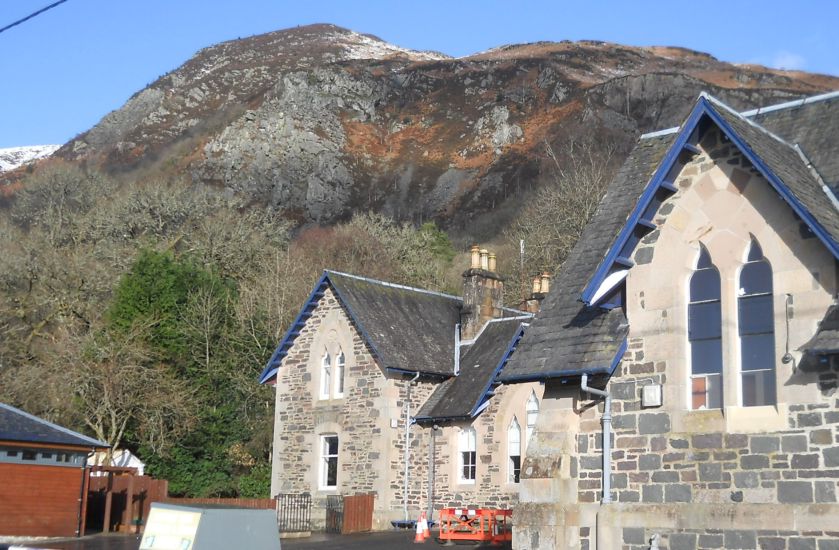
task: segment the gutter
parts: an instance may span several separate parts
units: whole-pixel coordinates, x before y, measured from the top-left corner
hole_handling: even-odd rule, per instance
[[[612,400],[611,396],[608,392],[591,387],[587,385],[588,379],[588,374],[582,374],[580,390],[605,399],[604,410],[602,421],[603,428],[602,435],[602,497],[601,504],[607,504],[611,502],[611,406]]]

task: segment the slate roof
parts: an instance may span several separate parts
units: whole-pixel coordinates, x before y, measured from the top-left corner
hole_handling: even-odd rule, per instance
[[[751,123],[744,117],[730,110],[715,100],[716,111],[746,143],[752,150],[787,187],[802,205],[829,234],[835,243],[839,243],[839,211],[834,204],[835,199],[829,196],[818,179],[807,166],[800,153],[789,143],[753,122]],[[839,133],[833,135],[833,145],[834,157],[839,157]],[[839,115],[839,106],[835,110]]]
[[[105,443],[44,420],[7,404],[0,403],[0,441],[32,443],[43,445],[56,444],[88,448],[106,448],[110,446]]]
[[[748,112],[743,115],[790,143],[798,145],[813,164],[828,185],[835,188],[839,183],[839,155],[836,151],[836,136],[839,136],[839,93],[832,93],[791,103]]]
[[[450,295],[327,270],[315,286],[307,302],[275,351],[260,377],[260,383],[269,382],[275,378],[277,369],[327,288],[331,288],[376,357],[384,368],[450,378],[454,373],[455,328],[460,319],[463,298]],[[503,307],[503,317],[516,317],[529,314]]]
[[[578,376],[584,372],[591,374],[610,374],[625,349],[625,341],[629,328],[621,310],[586,306],[581,300],[584,291],[593,284],[592,275],[603,270],[601,266],[625,224],[637,222],[633,210],[664,159],[676,159],[668,149],[684,137],[701,116],[718,118],[720,125],[727,125],[734,134],[733,138],[755,162],[765,164],[767,176],[779,192],[835,255],[839,252],[839,211],[835,196],[821,184],[835,181],[839,172],[837,149],[839,121],[839,94],[833,94],[745,115],[738,114],[717,100],[703,93],[689,119],[688,127],[642,136],[608,189],[591,221],[585,229],[560,270],[553,287],[499,379],[506,382]],[[780,137],[757,124],[759,119],[788,139]],[[803,116],[794,123],[795,109]],[[811,161],[817,175],[807,166]],[[800,151],[794,144],[801,140]]]
[[[609,373],[628,333],[628,324],[620,308],[609,310],[585,306],[580,300],[580,293],[625,222],[631,210],[674,138],[673,134],[641,139],[608,188],[591,221],[585,228],[556,277],[551,290],[507,365],[499,376],[500,381],[510,382],[555,377],[580,375],[583,370]]]
[[[454,327],[460,320],[461,298],[433,292],[391,284],[337,272],[328,271],[327,276],[339,299],[371,346],[383,366],[411,372],[418,372],[451,376],[454,371]]]
[[[800,350],[812,355],[829,355],[839,353],[839,306],[835,305],[829,308],[824,318],[820,323],[817,332],[808,342],[801,346]]]
[[[459,374],[440,384],[420,409],[416,417],[418,421],[437,420],[474,417],[479,413],[484,402],[488,399],[497,374],[504,366],[505,360],[513,350],[522,333],[524,319],[512,318],[488,322],[474,342],[461,353]]]

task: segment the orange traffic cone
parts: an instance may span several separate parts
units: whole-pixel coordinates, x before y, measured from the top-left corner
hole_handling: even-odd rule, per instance
[[[414,543],[424,543],[425,539],[423,535],[423,531],[421,522],[422,522],[421,518],[416,521],[416,531],[415,536]]]
[[[426,540],[431,537],[430,536],[430,531],[429,524],[427,519],[426,512],[423,512],[421,521],[423,530],[423,539]]]

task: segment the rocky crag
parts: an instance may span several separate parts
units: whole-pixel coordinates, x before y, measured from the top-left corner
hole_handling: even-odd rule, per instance
[[[374,210],[401,219],[436,219],[446,224],[463,226],[544,179],[546,144],[560,150],[579,136],[626,151],[639,133],[678,124],[692,101],[703,89],[742,109],[839,89],[839,78],[725,63],[703,53],[668,47],[637,48],[599,42],[540,43],[502,47],[463,58],[451,58],[438,53],[407,50],[364,35],[329,25],[313,25],[227,42],[201,50],[182,66],[158,79],[88,131],[64,145],[55,155],[132,178],[176,176],[278,208],[297,221],[326,223],[345,218],[356,210]]]

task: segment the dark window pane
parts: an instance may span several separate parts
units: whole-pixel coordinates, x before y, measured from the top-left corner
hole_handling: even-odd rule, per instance
[[[521,460],[521,456],[510,456],[510,466],[512,475],[512,479],[513,483],[519,483],[520,479]]]
[[[720,296],[720,279],[719,274],[715,268],[703,269],[698,270],[692,275],[690,283],[690,301],[695,302],[711,300],[719,300]]]
[[[37,452],[30,450],[26,450],[22,451],[22,459],[25,460],[36,460],[37,456]]]
[[[774,323],[773,300],[772,295],[764,295],[760,296],[742,297],[738,299],[739,317],[739,334],[742,335],[762,333],[770,333],[774,332]]]
[[[775,365],[774,356],[775,352],[774,347],[774,335],[771,333],[767,334],[747,335],[741,336],[741,371],[747,371],[769,369],[774,369]]]
[[[747,259],[747,262],[758,261],[763,259],[763,253],[761,248],[759,244],[753,239],[752,239]]]
[[[41,456],[42,459],[51,460],[53,456],[52,453],[44,452],[43,453],[42,451]]]
[[[757,261],[759,262],[748,263],[743,266],[740,276],[740,296],[755,294],[772,292],[772,276],[771,267],[766,261]]]
[[[721,336],[721,320],[720,301],[689,305],[689,340],[693,341],[698,339],[717,338]]]
[[[338,455],[338,437],[329,437],[326,438],[328,449],[327,455]]]
[[[722,343],[720,338],[715,339],[695,341],[691,342],[691,360],[692,374],[696,375],[701,374],[718,374],[722,373]]]
[[[700,255],[697,263],[696,270],[708,268],[713,268],[713,265],[711,261],[710,256],[707,250],[704,246],[700,245]]]
[[[337,486],[337,457],[331,457],[327,459],[327,479],[326,486]]]
[[[743,406],[763,406],[775,404],[775,377],[774,370],[754,372],[742,372]]]
[[[7,451],[6,454],[10,457],[17,457],[18,455],[18,451]]]

